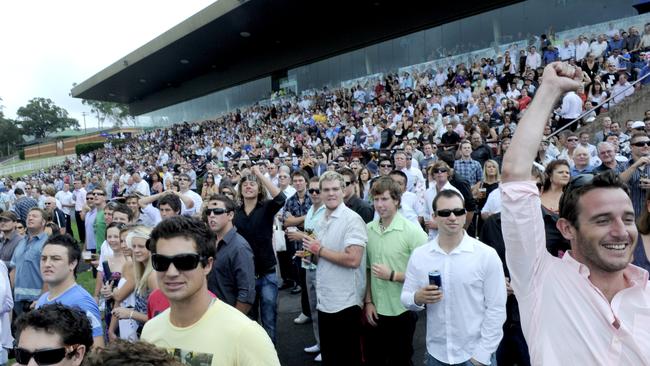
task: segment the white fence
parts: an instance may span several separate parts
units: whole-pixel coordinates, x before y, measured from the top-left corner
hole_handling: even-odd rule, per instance
[[[46,168],[62,163],[68,158],[77,159],[75,154],[64,156],[60,156],[52,157],[19,163],[4,167],[0,167],[0,176],[8,175],[20,172],[28,171]]]

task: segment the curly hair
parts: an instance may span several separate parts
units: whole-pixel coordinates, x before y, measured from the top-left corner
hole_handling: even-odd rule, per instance
[[[172,355],[168,353],[164,350],[146,342],[130,342],[120,339],[110,343],[104,348],[90,354],[85,359],[82,366],[121,366],[126,365],[149,366],[180,366],[184,365]]]
[[[16,339],[20,339],[20,334],[27,328],[31,328],[44,331],[50,334],[56,334],[60,336],[64,345],[71,345],[80,344],[85,346],[88,351],[93,344],[93,340],[91,324],[86,314],[79,309],[68,307],[58,303],[53,303],[23,314],[16,320]]]

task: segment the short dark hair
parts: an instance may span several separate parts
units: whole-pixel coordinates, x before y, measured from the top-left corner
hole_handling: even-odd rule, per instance
[[[103,348],[88,354],[83,363],[84,366],[111,366],[134,365],[178,366],[184,365],[171,354],[160,348],[152,344],[143,341],[133,342],[119,339],[111,342]]]
[[[185,216],[174,216],[159,223],[152,231],[148,249],[154,254],[157,253],[157,243],[159,239],[169,239],[178,237],[182,237],[194,240],[197,252],[200,256],[204,257],[203,263],[204,267],[207,263],[207,259],[215,256],[215,243],[216,239],[213,233],[205,223],[198,219]]]
[[[129,222],[133,219],[134,214],[132,210],[124,203],[118,203],[113,210],[113,214],[116,212],[127,214]]]
[[[383,176],[376,179],[373,183],[370,189],[370,194],[374,197],[382,194],[387,191],[388,191],[391,198],[399,202],[401,201],[402,191],[400,187],[390,176],[392,173],[388,176]],[[399,172],[403,174],[405,173]]]
[[[17,195],[23,195],[25,194],[23,189],[19,188],[15,188],[14,190],[14,194]]]
[[[211,201],[219,201],[223,203],[225,208],[228,212],[234,212],[237,206],[235,202],[227,196],[220,194],[213,194],[205,201],[206,205],[204,206],[206,207],[201,214],[202,216],[202,220],[207,223],[208,216],[207,213],[207,204]]]
[[[226,209],[226,210],[230,211],[234,211],[237,207],[235,202],[232,199],[225,195],[219,194],[214,194],[207,198],[207,202],[216,200],[217,201],[223,202]]]
[[[578,186],[575,181],[582,176],[575,176],[570,183],[566,186],[564,191],[560,198],[559,207],[559,217],[567,220],[577,229],[579,229],[578,217],[580,213],[579,201],[580,197],[592,190],[600,188],[622,189],[629,197],[630,193],[628,187],[613,171],[609,170],[593,176],[592,180]]]
[[[161,198],[158,202],[158,206],[159,208],[164,204],[168,205],[175,213],[180,214],[182,205],[181,202],[180,198],[176,195],[170,194],[171,195],[166,195]]]
[[[74,271],[75,277],[76,279],[76,272],[79,264],[81,260],[81,251],[78,243],[71,235],[67,234],[61,234],[57,232],[53,232],[53,234],[46,242],[43,247],[50,245],[57,245],[62,246],[66,248],[68,253],[68,263],[77,262]]]
[[[408,185],[408,179],[407,175],[403,172],[399,170],[393,170],[387,175],[389,176],[396,175],[402,177]],[[380,194],[382,193],[384,192],[380,192]]]
[[[294,171],[291,175],[292,179],[296,177],[297,176],[303,177],[306,183],[307,182],[309,181],[309,176],[305,170],[301,169]]]
[[[435,213],[437,209],[437,203],[440,198],[449,198],[458,197],[461,201],[464,208],[464,199],[462,195],[456,191],[454,190],[448,189],[444,189],[437,194],[432,203],[432,208]]]
[[[349,168],[340,168],[342,169],[338,169],[337,172],[338,173],[342,175],[350,177],[350,182],[352,183],[356,183],[356,177],[354,172]]]
[[[85,346],[88,351],[93,344],[93,340],[91,323],[85,313],[78,309],[73,308],[57,303],[52,303],[22,314],[16,321],[16,339],[18,340],[22,332],[27,328],[31,328],[44,331],[51,334],[56,334],[60,336],[64,345],[70,345],[81,344]]]

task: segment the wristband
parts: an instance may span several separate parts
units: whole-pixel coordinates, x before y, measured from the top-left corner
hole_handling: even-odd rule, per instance
[[[131,310],[129,317],[129,320],[133,319],[132,318],[132,316],[134,312],[134,310]]]
[[[394,281],[394,279],[395,271],[391,271],[389,280],[392,282]]]
[[[321,256],[321,252],[324,248],[321,246],[320,246],[318,251],[317,252],[317,256],[321,257],[319,256]]]

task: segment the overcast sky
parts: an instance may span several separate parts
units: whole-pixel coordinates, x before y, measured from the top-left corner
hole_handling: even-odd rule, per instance
[[[51,98],[57,106],[67,109],[71,117],[78,119],[83,129],[82,111],[89,112],[89,108],[81,104],[80,99],[73,98],[68,95],[73,83],[80,83],[124,56],[206,7],[216,0],[128,0],[99,1],[95,0],[75,0],[53,1],[18,0],[20,1],[0,1],[0,94],[5,117],[16,118],[16,110],[35,97]],[[86,116],[87,127],[95,127],[97,123],[96,117]]]

